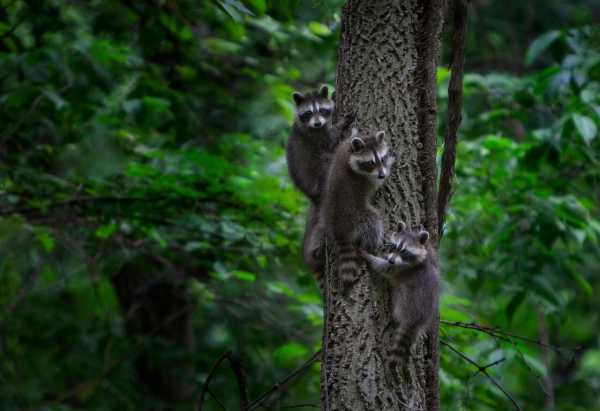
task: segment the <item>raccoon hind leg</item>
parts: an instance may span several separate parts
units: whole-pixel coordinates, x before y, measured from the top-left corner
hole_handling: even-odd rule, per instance
[[[404,379],[410,378],[407,365],[410,359],[412,349],[420,333],[420,327],[416,326],[409,326],[407,327],[400,327],[396,330],[391,339],[391,345],[388,353],[387,368],[392,374],[397,375],[398,367],[402,367]]]
[[[325,231],[321,224],[319,224],[319,211],[317,206],[313,204],[310,207],[307,214],[305,230],[302,251],[305,263],[313,273],[317,274],[322,272],[324,268],[324,260],[323,256],[324,252],[324,239]]]

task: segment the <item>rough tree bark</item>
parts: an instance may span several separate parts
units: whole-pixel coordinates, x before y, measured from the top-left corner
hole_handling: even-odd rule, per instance
[[[436,179],[436,100],[435,77],[439,52],[444,0],[349,0],[343,8],[336,91],[338,115],[356,113],[355,126],[362,130],[385,130],[396,155],[396,161],[392,175],[376,195],[376,205],[384,212],[386,229],[394,229],[402,219],[413,229],[423,225],[430,231],[433,245],[438,243],[435,185]],[[359,282],[353,288],[348,298],[343,298],[338,287],[335,255],[329,251],[325,283],[325,312],[324,357],[322,372],[322,410],[439,410],[438,388],[437,319],[425,338],[418,342],[414,355],[408,363],[400,365],[404,371],[393,375],[385,367],[386,346],[389,345],[391,316],[390,290],[387,283],[363,267]]]

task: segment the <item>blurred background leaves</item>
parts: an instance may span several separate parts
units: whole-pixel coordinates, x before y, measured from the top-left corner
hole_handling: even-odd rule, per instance
[[[306,203],[288,180],[283,151],[293,113],[290,92],[334,83],[341,0],[155,1],[0,1],[0,281],[0,409],[96,410],[187,409],[217,357],[232,348],[247,369],[250,399],[257,397],[319,350],[322,327],[321,299],[312,275],[304,268],[299,255]],[[442,306],[442,320],[481,323],[569,349],[548,350],[514,339],[493,339],[488,334],[443,324],[442,337],[482,364],[505,360],[488,370],[504,384],[526,410],[600,410],[600,350],[598,346],[600,269],[598,262],[599,211],[600,33],[592,23],[600,18],[592,0],[567,2],[494,2],[472,1],[466,68],[464,119],[460,134],[456,186],[442,246],[442,268],[447,285]],[[442,409],[487,410],[510,409],[507,399],[464,361],[442,348]],[[305,376],[267,405],[267,409],[319,402],[319,369],[315,364]],[[237,407],[235,377],[225,368],[216,373],[206,405],[208,410]],[[148,366],[165,370],[163,378],[184,382],[192,390],[177,401],[141,380],[141,355]],[[119,279],[132,272],[142,285],[169,283],[157,294],[149,292],[126,311]],[[445,123],[448,71],[443,65],[438,69],[441,137]],[[179,339],[158,331],[177,317],[185,318],[191,334]],[[128,318],[138,308],[155,327],[145,328],[144,317]],[[174,315],[157,322],[165,312]]]

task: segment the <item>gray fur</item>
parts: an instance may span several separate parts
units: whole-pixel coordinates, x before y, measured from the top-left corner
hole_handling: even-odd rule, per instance
[[[316,108],[321,105],[326,106],[333,110],[333,102],[326,97],[326,86],[319,91],[303,95],[295,91],[293,97],[296,104],[295,117],[290,136],[288,140],[286,154],[289,173],[294,184],[315,204],[319,202],[330,159],[339,138],[332,125],[332,110],[328,116],[321,115]],[[310,118],[305,121],[301,120],[300,115],[310,111]],[[319,127],[315,127],[315,122],[319,123]]]
[[[293,96],[296,106],[294,123],[287,146],[286,154],[289,173],[293,183],[311,200],[311,206],[308,213],[303,246],[303,254],[305,262],[313,272],[318,273],[324,268],[319,258],[315,258],[308,245],[311,241],[322,242],[323,231],[317,228],[320,214],[319,207],[321,203],[324,186],[333,153],[347,126],[352,120],[354,116],[347,116],[334,125],[332,119],[334,105],[333,100],[328,98],[328,90],[327,86],[322,86],[319,90],[305,94],[294,92]],[[310,118],[302,120],[300,115],[310,112]],[[321,107],[330,110],[327,116],[320,111]]]
[[[419,336],[431,323],[438,311],[440,288],[440,280],[435,251],[429,243],[429,232],[422,231],[403,231],[393,234],[390,241],[388,253],[384,254],[385,258],[375,256],[365,252],[362,253],[372,271],[381,275],[390,281],[392,288],[393,317],[397,326],[391,345],[389,362],[391,368],[401,361],[407,361],[412,347]]]
[[[361,157],[376,151],[387,150],[387,144],[380,136],[359,137],[357,130],[353,128],[351,137],[339,144],[335,151],[327,178],[323,202],[320,210],[318,234],[325,233],[338,247],[338,276],[346,291],[351,283],[356,281],[360,261],[356,249],[374,251],[383,241],[383,224],[379,211],[370,203],[377,188],[381,186],[389,174],[389,170],[394,160],[391,156],[374,166],[372,170],[357,170],[353,165],[356,157]],[[309,246],[309,253],[320,258],[319,252],[322,248],[322,236],[313,236]]]

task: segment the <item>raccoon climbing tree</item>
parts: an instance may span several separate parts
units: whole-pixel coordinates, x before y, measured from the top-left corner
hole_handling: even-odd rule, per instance
[[[436,70],[439,52],[444,1],[438,0],[388,1],[349,0],[343,8],[336,90],[337,116],[355,113],[357,125],[370,131],[385,130],[396,158],[396,164],[387,182],[378,192],[375,199],[376,206],[383,211],[386,230],[397,227],[401,219],[413,228],[423,225],[431,234],[433,244],[437,243],[436,176]],[[414,355],[409,362],[400,364],[402,373],[393,373],[385,367],[392,320],[389,284],[363,268],[356,284],[345,298],[335,274],[337,262],[333,247],[329,247],[325,287],[325,313],[324,354],[322,372],[322,409],[327,410],[439,410],[437,371],[438,366],[437,341],[438,315],[426,336],[416,344]]]

